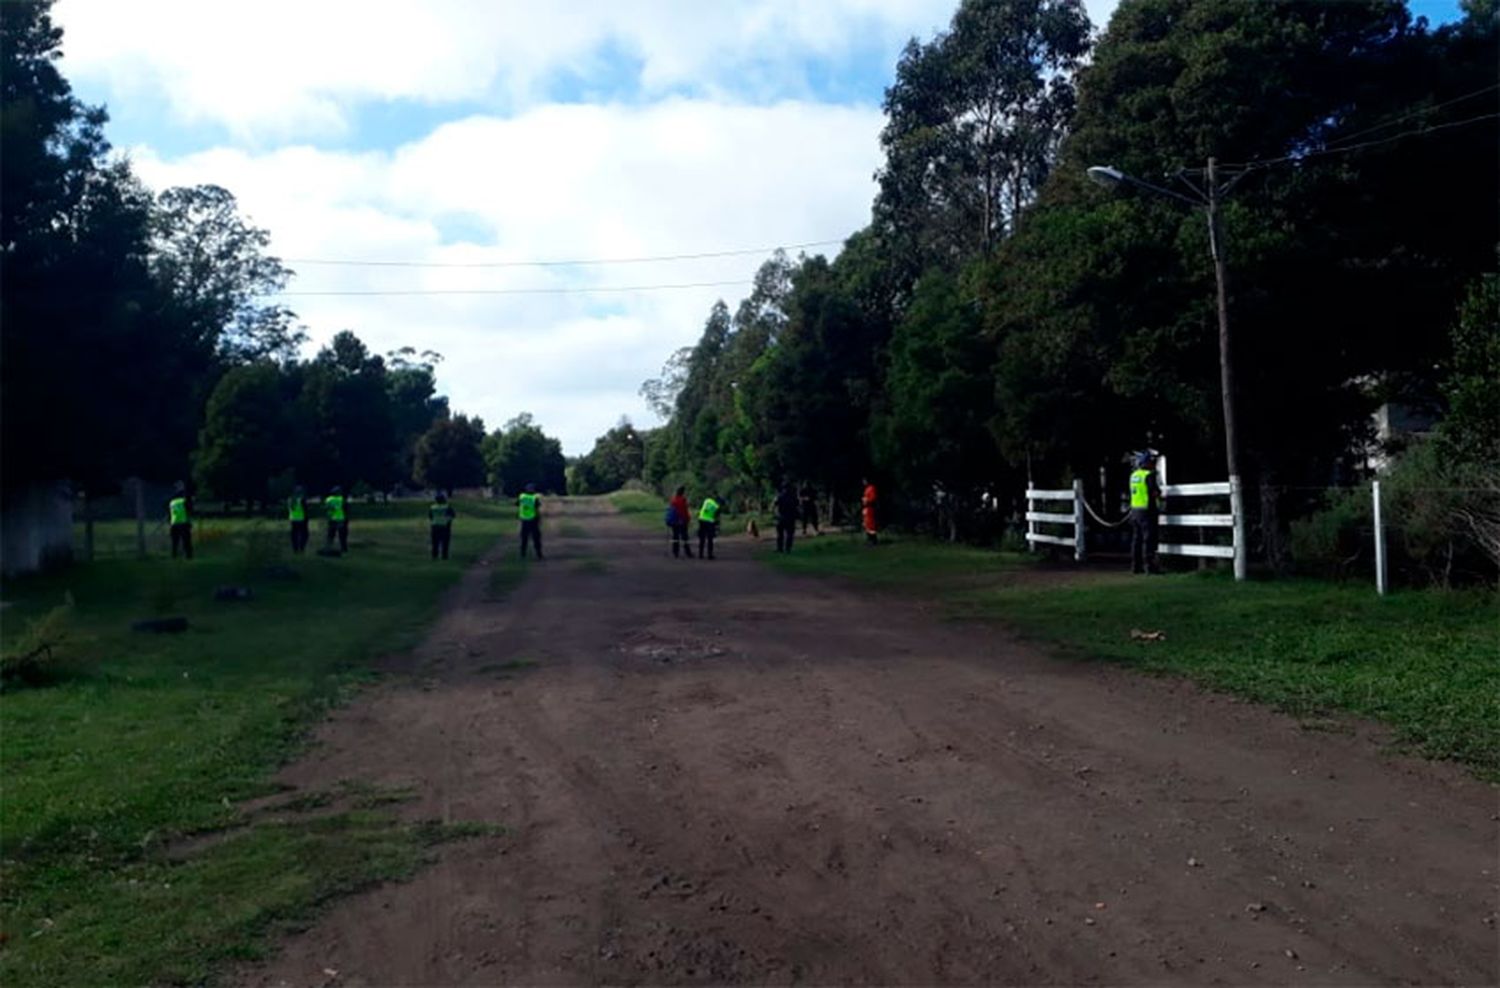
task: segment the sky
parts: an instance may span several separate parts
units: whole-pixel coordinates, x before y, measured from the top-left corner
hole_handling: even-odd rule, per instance
[[[657,423],[636,391],[677,348],[694,343],[716,298],[735,306],[756,269],[777,245],[830,254],[868,219],[879,155],[880,103],[902,45],[945,27],[957,0],[572,0],[565,4],[512,0],[269,0],[205,3],[200,0],[58,0],[53,19],[65,30],[63,69],[82,100],[109,108],[108,136],[152,188],[212,182],[235,193],[245,217],[271,234],[271,251],[297,273],[281,301],[297,312],[314,349],[349,328],[377,353],[408,346],[443,354],[437,381],[456,411],[480,415],[491,429],[527,411],[574,456],[625,415],[642,427]],[[1457,0],[1412,0],[1412,11],[1438,23],[1457,16]],[[1091,18],[1102,27],[1119,0],[1085,0]],[[322,292],[440,292],[460,294],[326,295]]]

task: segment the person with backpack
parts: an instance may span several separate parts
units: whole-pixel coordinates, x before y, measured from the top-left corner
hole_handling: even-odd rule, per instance
[[[673,557],[679,557],[679,553],[685,553],[687,558],[693,558],[689,532],[691,513],[687,499],[685,486],[679,486],[668,504],[666,515],[666,522],[671,531],[671,549]]]

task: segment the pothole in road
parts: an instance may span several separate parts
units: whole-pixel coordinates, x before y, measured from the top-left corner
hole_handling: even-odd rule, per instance
[[[616,647],[617,651],[631,658],[661,664],[683,663],[717,658],[729,654],[727,649],[712,641],[687,637],[681,638],[664,638],[648,633],[642,633],[628,637]]]

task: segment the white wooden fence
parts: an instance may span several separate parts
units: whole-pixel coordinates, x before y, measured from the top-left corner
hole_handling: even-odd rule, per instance
[[[1071,489],[1048,490],[1035,488],[1028,484],[1026,518],[1028,547],[1034,550],[1037,544],[1052,544],[1074,547],[1074,559],[1081,562],[1085,557],[1085,523],[1081,480],[1075,480]],[[1036,504],[1069,501],[1069,512],[1045,511],[1036,510]],[[1072,534],[1067,536],[1045,533],[1040,530],[1041,525],[1059,526],[1066,525],[1072,529]]]
[[[1229,528],[1231,537],[1230,544],[1209,544],[1162,540],[1157,548],[1160,554],[1232,559],[1236,580],[1244,580],[1246,575],[1246,561],[1243,505],[1238,477],[1233,477],[1227,482],[1162,485],[1161,491],[1168,508],[1158,518],[1162,528]],[[1027,543],[1034,550],[1038,544],[1051,544],[1074,547],[1074,559],[1081,561],[1085,558],[1086,546],[1085,512],[1081,480],[1075,480],[1071,489],[1040,489],[1027,485]],[[1175,500],[1226,496],[1230,499],[1230,513],[1194,513],[1176,509],[1170,502]],[[1068,502],[1069,511],[1037,510],[1040,503]],[[1071,534],[1063,535],[1042,531],[1042,525],[1071,527]]]

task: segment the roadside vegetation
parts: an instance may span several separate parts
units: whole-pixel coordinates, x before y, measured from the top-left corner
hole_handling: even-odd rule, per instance
[[[1183,573],[1147,579],[1086,570],[1064,579],[1038,579],[1026,569],[1045,566],[1027,558],[920,540],[892,540],[871,552],[858,537],[838,536],[800,541],[792,555],[767,555],[771,564],[787,572],[836,576],[941,602],[953,617],[1000,621],[1068,656],[1117,662],[1148,671],[1184,675],[1205,686],[1267,703],[1318,726],[1337,726],[1327,715],[1340,710],[1388,724],[1398,742],[1426,756],[1463,762],[1485,778],[1500,779],[1500,600],[1493,589],[1405,591],[1381,599],[1364,581],[1344,584],[1305,579],[1233,584],[1223,572]],[[1141,640],[1131,632],[1161,632],[1160,640]]]
[[[204,518],[197,525],[197,559],[133,558],[133,523],[100,524],[97,563],[6,583],[6,677],[0,703],[4,732],[0,838],[3,908],[0,978],[5,984],[200,983],[223,961],[254,956],[268,934],[307,920],[319,904],[336,895],[412,873],[436,843],[485,830],[485,822],[453,826],[402,822],[393,811],[400,794],[373,800],[356,779],[338,793],[280,801],[270,774],[299,750],[311,720],[374,676],[373,659],[414,645],[435,613],[439,598],[498,536],[513,532],[513,509],[507,504],[459,501],[450,561],[429,560],[425,502],[352,506],[350,553],[342,558],[289,555],[282,523]],[[188,627],[177,634],[131,631],[133,621],[185,617]],[[216,589],[246,588],[249,599],[215,600]],[[16,651],[46,646],[23,668],[16,668]],[[500,567],[507,589],[519,578],[519,567]],[[254,813],[243,805],[256,797],[271,797]]]

